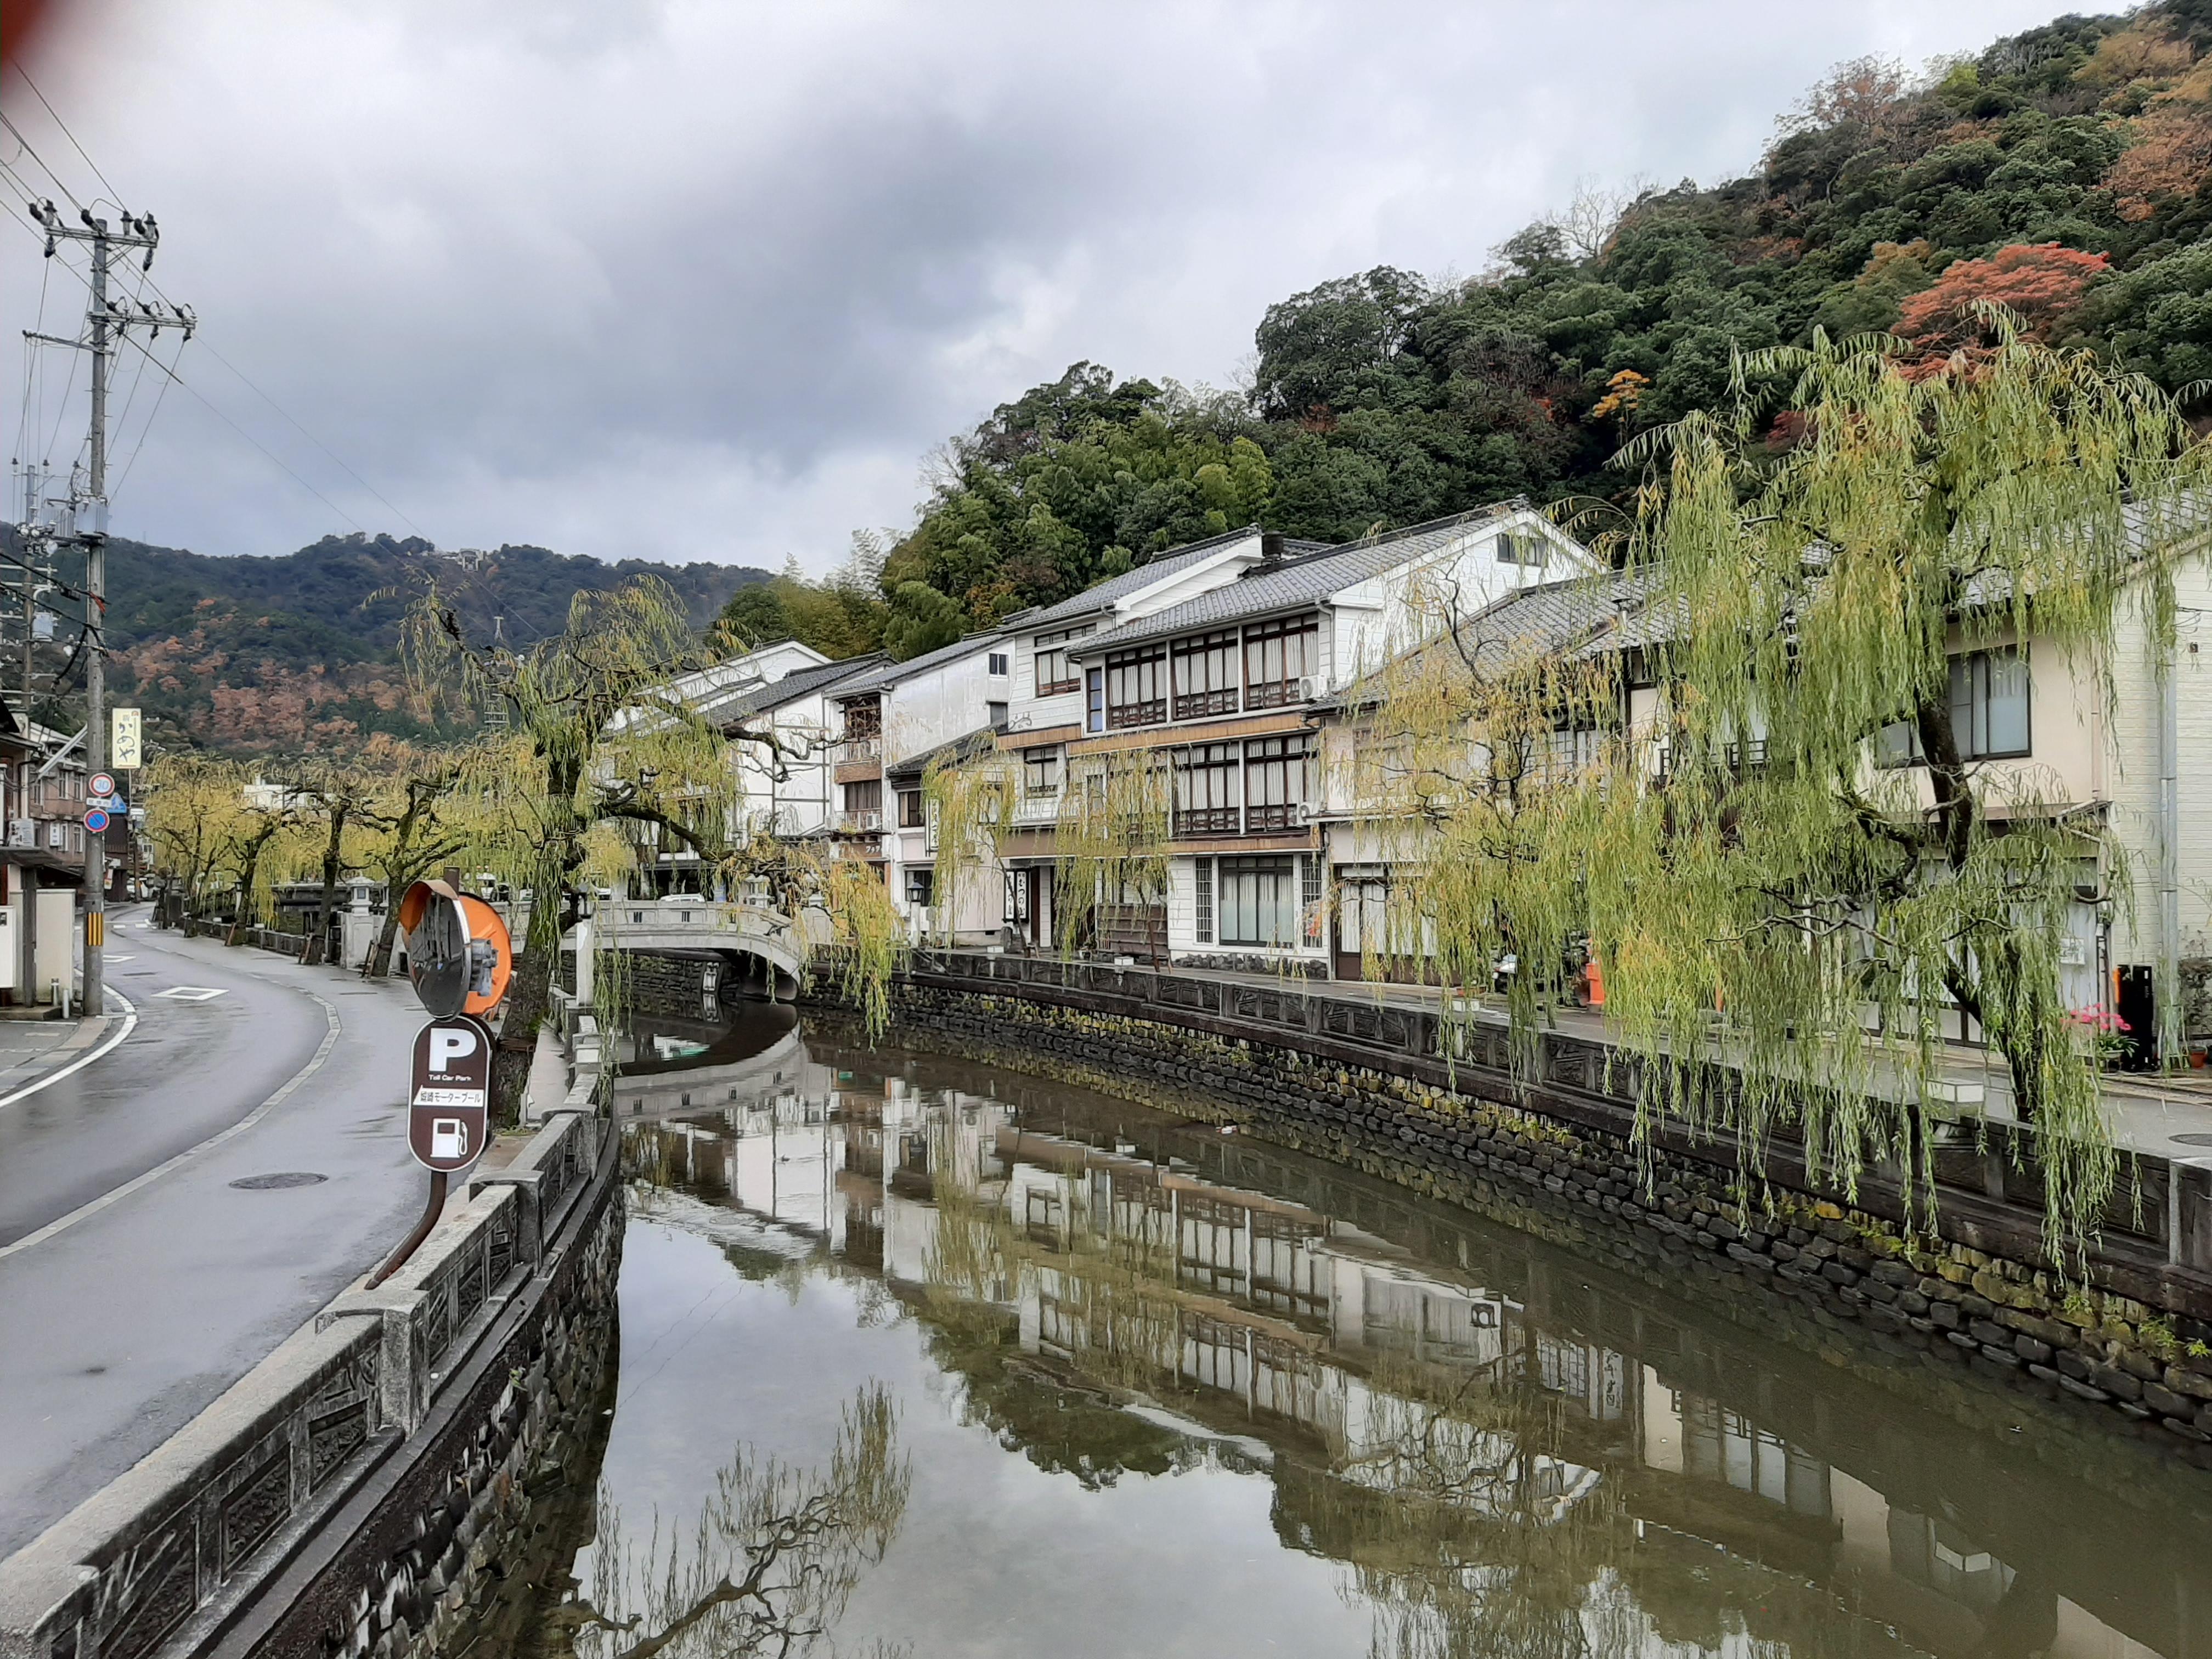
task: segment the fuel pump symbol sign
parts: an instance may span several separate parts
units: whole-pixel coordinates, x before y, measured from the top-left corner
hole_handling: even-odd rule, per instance
[[[450,1172],[465,1169],[481,1155],[486,1134],[493,1047],[489,1030],[472,1017],[458,1014],[430,1021],[419,1030],[414,1044],[413,1086],[410,1103],[409,1134],[410,1149],[417,1161],[431,1170]]]

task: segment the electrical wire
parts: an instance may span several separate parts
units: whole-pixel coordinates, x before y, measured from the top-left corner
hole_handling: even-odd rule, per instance
[[[3,112],[0,112],[0,126],[13,135],[22,149],[47,176],[56,188],[82,213],[85,206],[74,194],[58,175],[47,163],[13,121]]]
[[[161,363],[148,347],[125,331],[119,337],[146,357],[161,372],[260,453],[294,481],[356,530],[367,534],[366,528],[327,497],[171,368]]]
[[[366,528],[181,376],[173,363],[165,364],[126,327],[117,330],[117,336],[140,353],[142,360],[125,399],[116,432],[121,437],[149,364],[161,374],[156,396],[136,444],[131,447],[110,495],[118,493],[132,471],[172,383],[178,386],[292,480],[355,529],[366,535]],[[421,526],[374,486],[280,403],[211,343],[203,339],[202,349],[359,486],[419,537],[424,536]],[[12,66],[120,210],[120,195],[46,95],[19,64]],[[0,122],[65,198],[82,213],[86,207],[10,118],[0,113]],[[142,305],[148,289],[174,311],[178,307],[143,264],[118,273],[132,282],[131,301]],[[70,371],[58,406],[53,433],[46,446],[48,463],[73,391],[76,366],[73,353]],[[38,192],[8,164],[0,164],[0,174],[21,194],[27,205],[37,203]],[[478,573],[463,568],[469,583],[489,599],[489,587]],[[89,288],[89,275],[72,265],[66,267]],[[31,397],[27,356],[26,403]],[[41,321],[46,288],[42,277]],[[33,236],[43,245],[46,238],[32,229]],[[176,360],[181,362],[183,343],[180,340]]]
[[[148,357],[169,381],[173,381],[299,486],[314,496],[347,524],[366,534],[365,527],[307,481],[167,365],[161,364],[127,328],[118,331],[118,338]],[[69,396],[73,392],[75,365],[73,360],[70,379],[67,384],[46,453],[50,465],[52,445],[58,441],[59,423],[66,413]],[[26,222],[22,228],[43,245],[43,236]],[[88,287],[88,276],[70,269]]]
[[[267,404],[366,492],[419,536],[425,536],[420,526],[360,475],[347,462],[210,342],[201,342],[204,350]],[[112,197],[116,191],[27,74],[16,65],[17,72]],[[0,119],[54,184],[82,211],[83,206],[13,123],[0,114]],[[156,297],[174,307],[175,303],[143,267],[136,275],[141,279],[140,295],[149,287]],[[18,180],[19,185],[35,201],[27,185]]]
[[[169,386],[175,378],[173,361],[158,386],[155,402],[144,423],[141,428],[137,441],[132,447],[114,485],[111,489],[111,497],[120,494],[139,455],[143,451],[152,425],[157,416]],[[177,347],[178,361],[181,359],[184,343],[180,339]]]
[[[32,428],[31,413],[38,342],[26,338],[23,342],[23,390],[17,428],[19,446]],[[52,268],[42,264],[41,287],[35,325],[36,331],[44,332],[45,313]]]
[[[61,131],[120,209],[119,193],[106,178],[43,93],[31,78],[19,59],[11,64],[19,76],[33,93]]]

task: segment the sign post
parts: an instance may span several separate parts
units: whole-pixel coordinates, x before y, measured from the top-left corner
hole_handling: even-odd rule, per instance
[[[110,765],[118,770],[136,770],[143,765],[143,729],[141,710],[136,708],[115,708],[111,710],[111,734],[108,758]]]
[[[465,1014],[434,1019],[418,1030],[414,1047],[413,1083],[410,1103],[409,1141],[415,1159],[434,1172],[453,1173],[471,1165],[483,1152],[488,1124],[493,1044],[490,1031],[479,1021]]]
[[[404,935],[410,983],[431,1018],[416,1036],[408,1109],[409,1149],[431,1175],[426,1210],[412,1233],[366,1283],[372,1289],[405,1263],[434,1225],[444,1206],[449,1175],[467,1170],[481,1157],[488,1140],[495,1042],[485,1020],[501,1000],[513,973],[511,945],[503,922],[491,907],[441,881],[416,883],[400,902],[398,919]]]

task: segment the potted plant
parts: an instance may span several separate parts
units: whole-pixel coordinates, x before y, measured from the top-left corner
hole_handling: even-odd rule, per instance
[[[2116,1012],[2099,1004],[2073,1012],[2069,1017],[2081,1030],[2101,1069],[2112,1069],[2123,1064],[2133,1053],[2132,1026]]]

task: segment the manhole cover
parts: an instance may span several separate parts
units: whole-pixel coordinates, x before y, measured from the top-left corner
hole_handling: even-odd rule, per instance
[[[2192,1133],[2179,1134],[2170,1137],[2174,1143],[2186,1146],[2212,1147],[2212,1133]]]
[[[234,1188],[257,1190],[301,1187],[324,1182],[328,1177],[319,1173],[296,1171],[288,1171],[266,1174],[238,1179],[228,1183]]]

